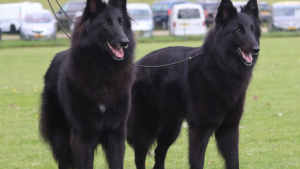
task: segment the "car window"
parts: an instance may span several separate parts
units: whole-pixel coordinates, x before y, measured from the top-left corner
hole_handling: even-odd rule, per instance
[[[207,10],[213,11],[217,11],[219,6],[219,4],[207,4],[206,7]]]
[[[271,7],[267,4],[261,4],[259,5],[260,9],[260,10],[269,11],[271,10]]]
[[[273,11],[273,15],[276,16],[293,16],[299,18],[300,18],[300,7],[278,7],[280,8],[275,8]]]
[[[25,16],[25,22],[28,23],[46,23],[51,22],[52,19],[50,14],[48,13],[27,13]]]
[[[83,3],[71,3],[68,8],[68,11],[83,11],[83,10],[85,6],[85,4]]]
[[[128,10],[129,15],[135,20],[147,20],[151,19],[150,14],[151,13],[147,10],[139,9],[132,9]]]
[[[178,19],[189,19],[200,18],[200,13],[198,9],[180,9],[178,13]]]
[[[167,4],[165,3],[158,3],[156,4],[155,4],[152,6],[153,12],[167,12],[168,10],[169,9]]]

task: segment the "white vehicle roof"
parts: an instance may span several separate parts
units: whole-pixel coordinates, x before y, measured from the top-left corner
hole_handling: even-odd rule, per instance
[[[232,2],[234,6],[238,6],[239,7],[247,4],[247,1],[232,1]]]
[[[185,8],[199,8],[203,9],[201,5],[192,3],[185,3],[181,4],[177,4],[173,6],[174,11],[175,10]]]
[[[150,10],[148,9],[152,10],[151,9],[150,5],[143,3],[129,3],[131,4],[127,4],[127,9],[145,9]]]
[[[78,11],[75,13],[75,17],[79,17],[84,13],[82,11]]]
[[[288,1],[284,2],[277,2],[272,5],[274,7],[272,8],[283,7],[295,7],[300,6],[300,2],[294,1]]]

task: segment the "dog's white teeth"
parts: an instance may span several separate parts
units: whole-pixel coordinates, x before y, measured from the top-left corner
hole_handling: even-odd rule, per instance
[[[111,45],[107,42],[108,47],[111,49],[112,49]]]

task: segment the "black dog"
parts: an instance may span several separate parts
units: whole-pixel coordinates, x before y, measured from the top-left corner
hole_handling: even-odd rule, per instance
[[[76,24],[70,49],[57,54],[53,60],[45,76],[45,86],[42,95],[42,100],[40,126],[41,133],[46,142],[50,143],[54,157],[58,163],[60,169],[74,168],[83,169],[93,169],[93,164],[94,152],[97,147],[101,142],[110,169],[123,169],[125,145],[125,133],[126,121],[130,105],[131,89],[134,79],[134,73],[133,56],[135,45],[134,36],[131,30],[131,20],[127,13],[126,6],[126,0],[111,0],[107,3],[97,0],[88,0],[82,16]]]
[[[189,125],[189,156],[190,168],[195,169],[203,168],[205,152],[210,137],[214,132],[217,142],[218,148],[226,163],[226,168],[234,169],[239,168],[238,141],[239,137],[239,125],[243,110],[246,93],[247,88],[251,78],[253,68],[258,58],[259,46],[259,39],[261,34],[260,25],[259,12],[256,0],[250,0],[239,14],[230,0],[222,0],[217,14],[215,26],[209,32],[202,47],[197,48],[185,47],[171,47],[155,51],[142,58],[138,63],[142,65],[159,65],[176,62],[196,55],[201,54],[190,61],[168,67],[154,68],[138,68],[137,79],[133,87],[132,94],[132,110],[129,116],[127,141],[131,144],[135,151],[135,161],[138,169],[144,169],[146,155],[149,148],[156,139],[157,145],[155,152],[155,169],[163,169],[166,155],[168,149],[178,137],[183,120],[186,119]]]

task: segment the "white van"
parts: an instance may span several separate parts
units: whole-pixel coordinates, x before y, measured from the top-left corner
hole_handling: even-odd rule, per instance
[[[30,11],[41,10],[43,9],[43,7],[41,3],[23,2],[21,3],[14,3],[0,4],[0,29],[4,32],[16,33],[19,32],[21,25],[22,20],[24,19],[24,15],[26,11]]]
[[[197,35],[201,35],[206,33],[207,29],[204,11],[202,7],[200,5],[196,4],[188,3],[184,3],[186,4],[182,4],[174,5],[170,19],[170,33],[175,36]]]

